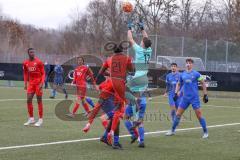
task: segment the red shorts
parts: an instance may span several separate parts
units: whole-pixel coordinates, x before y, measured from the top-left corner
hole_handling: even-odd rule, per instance
[[[77,94],[76,92],[77,98],[78,96],[81,100],[82,99],[86,97],[86,89],[87,91],[86,87],[77,87]]]
[[[39,88],[39,85],[41,84],[29,84],[27,87],[27,94],[36,94],[38,96],[42,96],[43,94],[42,88]]]

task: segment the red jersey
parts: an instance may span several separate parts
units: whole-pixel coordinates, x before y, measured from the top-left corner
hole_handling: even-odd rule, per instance
[[[29,84],[37,84],[44,83],[45,77],[44,65],[41,60],[35,57],[32,61],[28,59],[23,62],[23,68],[24,82],[26,83],[28,80]]]
[[[83,66],[78,66],[74,71],[73,78],[74,76],[73,83],[75,83],[77,86],[86,87],[86,83],[88,75],[90,77],[91,77],[92,80],[95,85],[94,77],[93,76],[93,72],[90,70],[88,66],[82,65]]]
[[[127,75],[127,71],[132,71],[133,69],[132,59],[128,56],[123,54],[115,54],[115,55],[107,59],[103,65],[104,68],[109,68],[110,70],[110,77],[118,78],[123,79],[125,80]]]

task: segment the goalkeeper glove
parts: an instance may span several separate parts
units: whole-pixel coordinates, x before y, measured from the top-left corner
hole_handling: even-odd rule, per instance
[[[133,26],[133,24],[131,20],[129,20],[127,26],[129,31],[130,30],[131,30]]]
[[[138,22],[138,27],[142,30],[144,30],[144,24],[142,20],[140,18],[139,24]]]
[[[208,95],[206,93],[203,98],[203,102],[206,103],[208,103]]]
[[[178,98],[178,94],[176,92],[173,98],[174,101],[176,102]]]

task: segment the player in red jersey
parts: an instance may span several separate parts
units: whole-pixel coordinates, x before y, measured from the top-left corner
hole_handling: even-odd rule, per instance
[[[75,83],[77,90],[76,89],[77,93],[76,92],[77,97],[76,100],[72,113],[71,113],[66,116],[73,117],[74,117],[80,105],[80,101],[81,102],[83,107],[87,114],[90,112],[90,109],[85,99],[86,98],[87,82],[87,77],[90,77],[96,90],[98,90],[98,88],[97,88],[93,73],[92,71],[88,66],[84,65],[84,58],[82,57],[78,57],[80,58],[77,58],[78,67],[74,70],[72,85],[74,85]]]
[[[44,65],[41,60],[36,57],[35,56],[35,51],[33,48],[29,48],[28,51],[28,53],[29,59],[28,59],[23,62],[23,67],[24,85],[24,89],[27,90],[27,105],[29,117],[28,121],[23,125],[27,126],[33,124],[38,127],[42,125],[43,121],[43,110],[42,97],[43,93],[42,88],[44,83],[45,77]],[[32,100],[34,96],[35,93],[37,98],[39,116],[39,120],[35,123],[34,117],[33,114],[33,107]]]
[[[104,86],[104,90],[100,95],[99,101],[95,107],[94,107],[93,111],[89,117],[89,122],[83,130],[86,131],[89,129],[92,122],[95,117],[102,106],[101,102],[105,100],[114,94],[115,105],[114,116],[113,114],[111,129],[109,133],[109,140],[114,134],[114,132],[118,127],[120,118],[123,117],[124,112],[125,94],[126,86],[125,88],[126,77],[128,72],[133,72],[134,68],[132,63],[132,59],[128,56],[126,55],[122,52],[123,50],[121,46],[116,46],[115,51],[114,49],[115,54],[106,60],[103,65],[99,72],[99,74],[103,74],[108,68],[110,71],[110,78],[105,82]],[[116,144],[114,141],[113,147],[115,144],[117,148],[119,144],[117,139]],[[116,137],[114,136],[114,140],[115,140]]]

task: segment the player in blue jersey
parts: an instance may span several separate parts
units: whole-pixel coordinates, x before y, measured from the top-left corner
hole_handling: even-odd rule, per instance
[[[203,134],[202,138],[207,138],[208,136],[208,132],[206,122],[202,115],[201,105],[200,102],[198,90],[198,82],[200,82],[202,86],[204,95],[203,100],[204,103],[207,103],[208,101],[207,89],[203,78],[200,73],[194,70],[193,69],[193,65],[194,61],[190,58],[186,59],[186,69],[180,76],[178,83],[177,82],[175,93],[174,100],[177,100],[178,96],[178,92],[181,85],[183,88],[183,95],[175,116],[174,121],[172,125],[172,129],[168,132],[166,133],[167,137],[175,134],[176,127],[177,127],[184,112],[189,106],[191,104],[199,121],[200,125],[201,125],[203,130]]]
[[[130,42],[132,47],[133,47],[135,55],[134,61],[135,65],[135,75],[133,76],[128,77],[127,84],[129,91],[127,94],[130,95],[125,97],[129,99],[129,103],[127,106],[125,110],[125,126],[131,135],[132,140],[131,143],[135,142],[137,140],[138,136],[136,129],[137,128],[138,128],[139,138],[139,145],[140,149],[145,147],[144,142],[144,130],[143,121],[146,108],[146,97],[144,94],[148,87],[148,76],[147,78],[149,60],[151,56],[152,52],[151,45],[152,43],[144,29],[144,25],[142,21],[138,22],[139,27],[141,30],[143,38],[140,45],[137,44],[134,40],[132,34],[132,24],[129,20],[128,27],[128,39]],[[135,119],[133,123],[130,119],[131,117],[135,117]],[[131,96],[131,92],[135,95]],[[132,96],[134,98],[128,98]]]
[[[169,105],[171,108],[171,113],[172,123],[174,120],[174,118],[176,114],[176,110],[177,110],[180,98],[180,93],[178,92],[179,97],[178,97],[177,101],[174,101],[175,91],[177,82],[178,82],[180,77],[180,73],[177,70],[177,65],[176,63],[172,63],[171,66],[171,73],[167,74],[166,79],[166,91],[164,95],[166,96],[167,94],[168,98]]]
[[[57,87],[60,87],[65,95],[65,99],[69,98],[68,97],[68,95],[66,89],[64,87],[63,74],[64,72],[62,67],[59,63],[58,61],[55,62],[54,73],[54,79],[52,92],[50,98],[53,98],[51,99],[55,98],[56,94],[57,94],[56,91]]]

